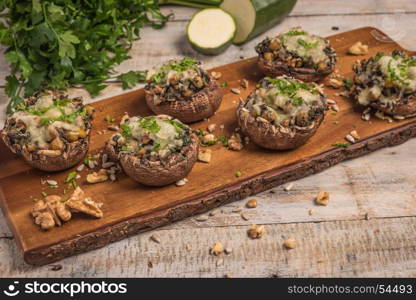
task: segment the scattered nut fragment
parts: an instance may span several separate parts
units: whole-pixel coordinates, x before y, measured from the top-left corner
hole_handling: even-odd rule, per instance
[[[94,201],[89,197],[86,197],[84,191],[78,186],[75,190],[72,195],[65,203],[66,206],[69,207],[72,211],[79,212],[92,216],[96,218],[101,218],[103,217],[103,213],[100,207],[103,203],[98,203]]]
[[[228,148],[231,150],[236,151],[240,151],[242,150],[244,146],[242,142],[242,140],[240,134],[236,133],[235,132],[229,139],[227,143]]]
[[[265,227],[262,225],[253,225],[248,229],[247,233],[250,238],[254,239],[258,239],[262,237],[264,235],[265,231]]]
[[[218,267],[223,265],[224,261],[222,258],[219,258],[216,262],[216,266]]]
[[[175,183],[175,185],[179,187],[180,186],[184,186],[188,181],[188,179],[184,178],[180,180]]]
[[[203,136],[202,141],[203,143],[208,144],[216,142],[216,138],[215,135],[211,134],[207,134]]]
[[[46,180],[46,183],[51,186],[57,186],[58,184],[58,182],[54,180]]]
[[[238,207],[233,209],[230,211],[233,213],[239,213],[243,211],[243,208],[242,207]]]
[[[251,199],[247,201],[246,206],[248,208],[256,208],[257,206],[257,200],[255,199]]]
[[[118,131],[119,129],[119,127],[115,125],[111,125],[107,127],[109,130],[114,131]]]
[[[343,87],[343,82],[340,80],[336,78],[330,78],[328,81],[328,86],[329,86],[336,89]]]
[[[294,185],[294,183],[290,183],[284,187],[284,191],[289,192],[291,189],[292,191],[292,189]]]
[[[192,249],[191,245],[190,244],[186,244],[185,247],[186,251],[190,252]]]
[[[232,248],[228,247],[225,247],[224,252],[224,253],[228,255],[232,253]]]
[[[357,132],[358,131],[354,130],[350,132],[350,134],[355,140],[359,140],[360,138],[360,137]]]
[[[335,104],[336,104],[336,101],[332,99],[326,99],[327,104],[332,104],[330,105]]]
[[[53,271],[58,271],[62,269],[62,265],[58,264],[54,264],[49,266],[51,267],[50,270]]]
[[[364,55],[368,53],[368,45],[362,44],[361,41],[359,41],[357,42],[349,48],[348,53],[354,55]]]
[[[224,278],[232,278],[232,274],[230,273],[226,273],[224,276]]]
[[[220,79],[222,77],[222,73],[221,72],[217,72],[213,71],[212,73],[211,71],[211,76],[215,79]]]
[[[339,110],[339,106],[336,104],[335,104],[331,106],[331,109],[336,112],[340,111]]]
[[[243,220],[248,221],[250,218],[248,214],[246,213],[241,213],[241,216]]]
[[[309,209],[308,214],[311,216],[315,214],[315,210],[312,208],[313,209]]]
[[[92,184],[95,183],[99,183],[108,180],[107,170],[103,169],[101,169],[97,172],[94,172],[87,175],[87,182]]]
[[[297,247],[297,243],[295,239],[293,238],[289,238],[285,240],[283,244],[285,248],[289,249],[293,249]]]
[[[208,132],[212,133],[216,128],[216,124],[209,124],[207,128]]]
[[[209,212],[209,216],[214,216],[220,211],[217,209],[215,209]]]
[[[318,194],[315,200],[316,203],[323,206],[327,206],[329,203],[329,193],[321,190]]]
[[[202,162],[209,163],[211,160],[212,155],[212,151],[209,149],[200,149],[198,152],[198,160]]]
[[[353,136],[349,134],[345,136],[345,139],[352,144],[354,144],[356,142],[354,138],[355,137],[351,137]]]
[[[161,240],[160,239],[157,235],[152,235],[151,234],[150,239],[156,243],[160,244]]]
[[[194,219],[197,220],[195,221],[202,222],[207,221],[209,217],[208,215],[200,215]]]
[[[249,84],[248,80],[244,79],[242,79],[240,83],[241,87],[244,87],[242,88],[247,89],[249,85]]]
[[[239,94],[242,92],[240,90],[236,88],[232,88],[231,91],[231,92],[235,94]]]
[[[224,248],[222,244],[223,243],[217,242],[215,242],[213,246],[210,249],[210,254],[213,255],[217,256],[221,254],[224,250]]]
[[[78,166],[76,170],[79,172],[80,172],[84,169],[85,165],[83,164],[82,164]]]

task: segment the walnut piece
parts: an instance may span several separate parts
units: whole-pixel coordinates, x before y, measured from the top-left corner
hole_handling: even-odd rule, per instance
[[[365,45],[360,42],[362,41],[359,41],[357,42],[349,48],[348,53],[354,55],[364,55],[368,53],[368,45]]]
[[[289,238],[285,240],[283,244],[285,248],[289,249],[293,249],[297,247],[297,243],[295,239],[293,238]]]
[[[62,222],[70,221],[72,214],[62,201],[61,197],[56,195],[49,195],[44,200],[40,200],[36,202],[32,209],[32,215],[36,224],[40,226],[44,230],[48,230],[56,226],[61,226]]]
[[[248,208],[256,208],[257,206],[257,200],[255,199],[251,199],[247,201],[246,206]]]
[[[198,153],[198,160],[202,162],[209,163],[211,160],[212,155],[212,151],[209,149],[200,149]]]
[[[247,233],[250,238],[255,239],[261,238],[264,235],[265,231],[265,227],[262,225],[253,225],[248,229]]]
[[[224,248],[222,244],[223,243],[217,242],[215,242],[213,246],[210,249],[210,254],[213,255],[217,256],[221,254],[224,250]]]
[[[327,206],[329,203],[329,193],[324,191],[319,191],[319,192],[316,198],[315,202],[320,205],[325,206]]]
[[[83,213],[97,218],[101,218],[103,217],[103,213],[101,209],[100,208],[101,205],[93,201],[90,197],[86,197],[84,191],[79,187],[77,187],[71,197],[65,203],[65,205],[74,211]]]
[[[242,140],[240,134],[236,133],[237,134],[233,134],[229,139],[227,145],[230,150],[236,151],[240,151],[242,150],[244,146],[242,142]]]
[[[330,78],[328,81],[328,86],[329,86],[336,89],[343,87],[344,84],[343,83],[340,79],[334,78]]]
[[[108,177],[107,172],[105,169],[101,169],[97,172],[94,172],[90,174],[87,175],[87,182],[90,183],[98,183],[103,182],[108,180]]]

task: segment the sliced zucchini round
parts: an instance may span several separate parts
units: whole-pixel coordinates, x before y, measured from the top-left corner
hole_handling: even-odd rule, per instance
[[[194,49],[199,52],[208,55],[216,55],[221,53],[227,49],[231,44],[236,33],[237,26],[232,16],[226,12],[219,8],[206,8],[194,14],[187,27],[187,38]]]
[[[238,27],[237,29],[237,33],[233,41],[236,44],[241,44],[246,42],[274,26],[290,13],[297,1],[298,0],[224,0],[220,6],[224,10],[232,15],[236,21]]]

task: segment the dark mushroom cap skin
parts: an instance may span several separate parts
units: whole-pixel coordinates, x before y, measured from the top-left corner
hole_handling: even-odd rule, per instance
[[[390,54],[379,53],[373,57],[356,63],[353,67],[354,74],[353,85],[350,91],[351,98],[359,104],[365,106],[371,107],[386,114],[403,118],[409,118],[416,115],[416,56],[411,57],[403,52],[398,51],[394,51]]]
[[[202,120],[213,115],[220,105],[222,100],[222,90],[216,80],[200,67],[200,62],[188,57],[178,60],[171,60],[161,65],[156,67],[148,72],[147,83],[145,87],[146,95],[146,102],[150,109],[156,114],[164,114],[169,115],[185,123],[190,123]]]
[[[255,90],[251,95],[243,101],[241,101],[237,110],[237,120],[243,134],[247,136],[256,144],[264,148],[272,150],[288,150],[297,148],[305,143],[314,135],[324,119],[325,113],[327,106],[323,94],[319,92],[317,96],[318,101],[306,114],[306,118],[300,122],[296,121],[296,116],[292,119],[287,119],[277,124],[273,120],[268,120],[262,117],[253,115],[253,113],[247,110],[247,104],[250,98],[254,97]],[[293,80],[293,78],[283,77],[278,77],[284,79]],[[260,85],[264,85],[263,81],[267,79],[260,81]]]
[[[211,117],[219,107],[221,103],[223,95],[222,91],[215,79],[211,79],[208,86],[201,90],[191,96],[191,99],[179,99],[175,101],[163,102],[159,104],[154,104],[154,95],[150,93],[146,92],[146,102],[150,109],[156,114],[166,114],[178,119],[185,123],[192,123]]]
[[[300,28],[294,28],[273,38],[266,38],[255,47],[258,54],[258,66],[265,76],[274,77],[285,75],[293,77],[303,81],[309,82],[320,81],[334,71],[336,62],[336,55],[335,51],[330,45],[328,40],[318,36],[309,34]]]
[[[4,142],[12,152],[22,157],[29,165],[40,170],[51,172],[64,170],[72,167],[81,161],[88,151],[93,108],[89,107],[85,107],[82,103],[82,98],[69,99],[65,93],[58,91],[48,91],[46,92],[39,92],[24,100],[22,104],[22,112],[25,113],[24,107],[31,109],[35,105],[42,95],[50,96],[57,100],[62,99],[70,101],[77,109],[77,113],[83,114],[82,119],[83,124],[82,129],[84,133],[75,139],[72,134],[72,140],[68,140],[64,128],[54,127],[57,136],[61,142],[62,148],[59,154],[49,154],[54,151],[50,146],[52,141],[47,141],[48,148],[39,147],[31,142],[31,135],[30,131],[25,129],[21,131],[16,130],[16,116],[13,112],[6,120],[5,126],[1,134],[2,138]],[[38,125],[39,129],[43,126],[52,127],[55,121],[50,119],[49,123],[42,125]],[[67,122],[59,120],[61,123]]]
[[[174,183],[187,176],[196,162],[199,148],[199,139],[189,128],[187,139],[187,143],[177,151],[171,153],[164,159],[159,158],[153,159],[131,153],[125,153],[117,149],[117,144],[113,142],[117,135],[113,135],[105,145],[105,151],[111,160],[119,162],[122,168],[127,175],[137,182],[145,185],[158,187],[168,185]],[[170,120],[173,118],[163,115],[163,118],[169,118]]]
[[[307,82],[314,82],[321,81],[334,71],[335,64],[329,67],[325,70],[316,70],[312,68],[302,68],[292,67],[281,61],[275,61],[273,62],[265,60],[263,56],[259,56],[257,65],[262,72],[265,76],[273,77],[277,77],[283,75],[287,75],[298,79]]]

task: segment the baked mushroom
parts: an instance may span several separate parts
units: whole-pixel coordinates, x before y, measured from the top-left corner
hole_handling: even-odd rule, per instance
[[[197,159],[199,143],[197,137],[188,126],[175,119],[165,115],[141,117],[127,118],[121,126],[122,132],[112,136],[106,144],[106,151],[111,159],[119,162],[126,174],[136,181],[143,184],[151,186],[161,186],[170,184],[184,178],[191,170]]]
[[[222,92],[216,80],[200,67],[200,63],[191,58],[186,57],[181,60],[171,60],[160,66],[148,71],[146,88],[146,101],[150,109],[156,114],[167,114],[183,122],[188,123],[195,122],[212,116],[219,107],[222,99]]]
[[[319,36],[310,34],[299,28],[294,28],[273,38],[267,38],[257,45],[255,49],[258,54],[258,66],[266,76],[273,77],[284,75],[292,76],[303,81],[308,81],[308,82],[321,80],[333,71],[336,63],[336,54],[334,49],[330,45],[330,41]]]
[[[306,83],[296,79],[285,76],[274,78],[267,77],[260,81],[257,88],[243,101],[240,104],[237,111],[237,117],[239,125],[243,133],[247,136],[256,144],[267,149],[280,150],[284,150],[296,148],[305,143],[316,131],[323,120],[327,105],[323,95],[318,89],[314,83]]]
[[[93,109],[83,105],[81,98],[70,99],[64,92],[58,91],[49,91],[45,92],[39,92],[28,98],[23,101],[12,114],[7,117],[4,129],[1,134],[3,140],[13,153],[20,155],[33,167],[44,171],[60,171],[71,167],[80,162],[88,151],[89,139]]]
[[[373,57],[367,60],[363,60],[355,64],[353,68],[355,74],[351,91],[351,95],[360,105],[372,107],[386,114],[403,118],[411,117],[416,115],[416,56],[411,56],[399,51],[393,51],[390,55],[379,53]]]

